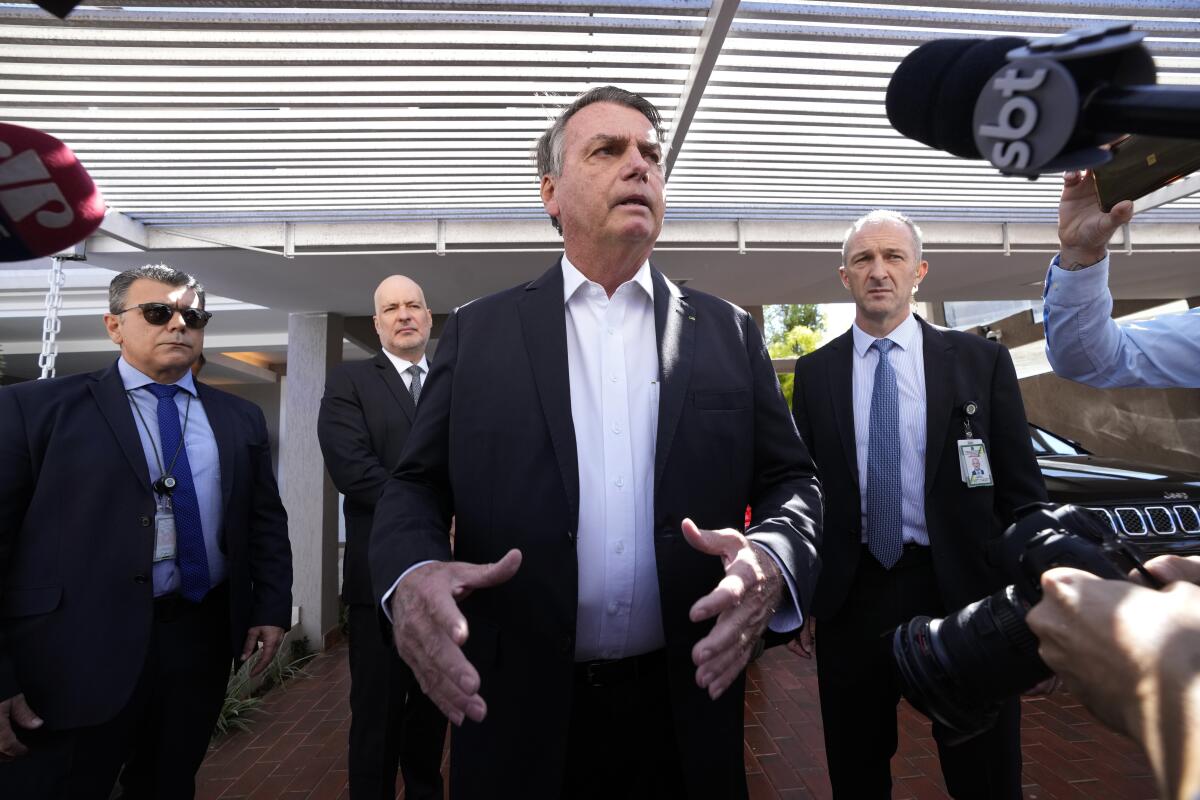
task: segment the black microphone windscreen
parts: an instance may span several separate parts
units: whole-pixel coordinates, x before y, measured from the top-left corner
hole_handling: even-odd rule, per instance
[[[892,126],[904,136],[959,157],[977,159],[982,157],[974,138],[973,116],[976,101],[990,78],[1008,62],[1007,52],[1028,44],[1028,40],[1017,37],[1001,37],[989,39],[944,39],[927,42],[910,53],[896,69],[889,83],[886,98],[886,111]]]

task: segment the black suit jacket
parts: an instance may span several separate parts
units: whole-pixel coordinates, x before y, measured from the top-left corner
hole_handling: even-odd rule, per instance
[[[933,560],[941,596],[949,612],[984,596],[1009,582],[988,559],[987,542],[1001,534],[1020,505],[1046,499],[1043,481],[1034,456],[1024,410],[1012,361],[1006,349],[979,336],[935,328],[918,318],[922,333],[927,406],[926,415],[925,511]],[[799,430],[817,464],[825,497],[825,524],[821,547],[822,570],[813,604],[815,617],[830,618],[841,608],[857,568],[862,536],[860,493],[857,462],[852,380],[853,336],[852,330],[796,362],[793,413]],[[960,477],[957,441],[964,437],[964,404],[973,400],[980,406],[970,421],[974,436],[986,442],[995,486],[968,488]]]
[[[381,596],[407,567],[428,559],[449,560],[448,517],[456,513],[455,558],[468,562],[493,562],[515,546],[524,553],[521,568],[508,584],[468,596],[461,604],[471,630],[465,653],[480,673],[489,711],[483,724],[467,723],[454,734],[451,786],[456,797],[558,797],[561,791],[572,687],[577,598],[578,463],[570,400],[562,271],[558,264],[532,283],[462,306],[447,321],[405,455],[378,505],[370,550],[376,593]],[[711,625],[690,623],[687,609],[724,575],[719,559],[694,551],[683,538],[679,523],[688,516],[705,528],[742,527],[746,505],[754,506],[752,537],[773,549],[793,578],[806,608],[817,569],[816,545],[820,522],[820,495],[812,464],[790,418],[757,327],[745,312],[715,297],[695,292],[686,295],[653,270],[654,311],[661,380],[655,460],[655,549],[667,652],[670,697],[678,736],[681,757],[691,797],[733,798],[746,795],[742,757],[742,685],[739,681],[715,703],[696,686],[690,649]]]
[[[375,507],[406,442],[416,410],[410,394],[397,370],[381,351],[370,359],[342,364],[330,372],[320,410],[317,431],[326,466],[335,485],[345,497],[346,545],[343,562],[342,596],[347,603],[371,604],[375,603],[368,562],[368,548]]]
[[[0,697],[21,693],[52,729],[90,726],[109,720],[126,704],[141,671],[151,633],[153,611],[152,565],[155,505],[146,460],[117,365],[103,371],[0,388]],[[203,384],[196,385],[219,450],[223,512],[219,543],[227,560],[231,611],[229,639],[231,657],[239,656],[249,627],[266,624],[289,628],[291,615],[291,557],[286,518],[273,475],[265,420],[258,406]]]

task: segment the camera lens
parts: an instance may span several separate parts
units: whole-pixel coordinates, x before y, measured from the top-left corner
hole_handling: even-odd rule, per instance
[[[988,729],[995,722],[1002,700],[1029,688],[1052,674],[1037,655],[1037,641],[1024,622],[1025,607],[1012,585],[970,605],[943,619],[917,617],[896,629],[893,639],[893,653],[899,669],[905,695],[917,709],[960,734],[955,741],[964,741]]]

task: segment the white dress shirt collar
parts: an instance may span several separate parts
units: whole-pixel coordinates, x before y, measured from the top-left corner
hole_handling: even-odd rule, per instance
[[[570,301],[573,295],[585,284],[599,286],[596,282],[589,279],[574,265],[564,252],[561,260],[564,288],[564,304]],[[650,262],[646,260],[631,279],[625,283],[633,283],[641,287],[653,301],[654,295],[653,282],[650,269]]]
[[[418,362],[412,362],[399,357],[384,349],[383,353],[387,358],[395,367],[406,383],[411,379],[411,375],[406,371],[415,364],[420,367],[423,376],[428,374],[429,367],[426,355],[424,353]]]
[[[910,312],[905,319],[885,337],[875,337],[862,330],[855,321],[852,325],[854,347],[858,357],[863,358],[877,338],[888,338],[903,350],[907,351],[915,344],[921,344],[919,324],[914,314]]]

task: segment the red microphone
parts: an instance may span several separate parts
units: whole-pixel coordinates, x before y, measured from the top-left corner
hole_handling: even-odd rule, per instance
[[[22,261],[52,255],[86,239],[102,222],[106,207],[99,191],[83,166],[69,148],[59,140],[40,131],[0,122],[0,262]]]

